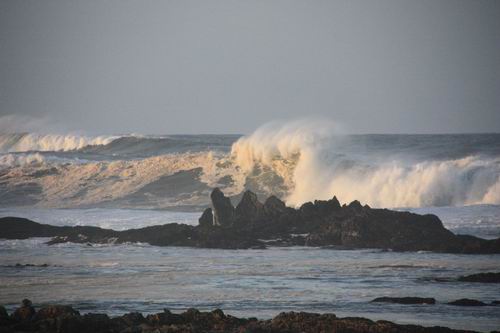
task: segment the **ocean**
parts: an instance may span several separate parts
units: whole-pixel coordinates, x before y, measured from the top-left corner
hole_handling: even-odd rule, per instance
[[[285,125],[267,125],[248,135],[120,135],[98,136],[23,133],[0,134],[0,216],[18,216],[53,225],[93,225],[119,230],[172,222],[196,224],[202,210],[209,205],[209,192],[219,186],[236,204],[242,191],[250,189],[263,199],[272,194],[279,196],[290,206],[297,207],[306,201],[336,197],[343,203],[358,200],[373,207],[383,207],[438,215],[446,227],[457,233],[465,233],[487,238],[500,237],[500,134],[386,135],[346,135],[317,124],[292,123]],[[500,255],[467,255],[418,252],[399,253],[379,250],[340,250],[305,247],[271,248],[264,250],[229,250],[159,247],[142,244],[102,245],[63,244],[48,246],[44,238],[22,240],[0,240],[0,302],[11,310],[24,298],[31,298],[36,305],[51,303],[71,304],[82,312],[102,312],[119,315],[130,311],[157,312],[165,308],[178,311],[191,307],[208,310],[218,307],[233,315],[269,318],[283,311],[332,312],[340,316],[357,316],[406,323],[488,331],[500,328],[500,307],[455,307],[444,303],[466,297],[489,302],[500,299],[496,284],[459,283],[451,280],[461,275],[500,270]],[[403,305],[369,302],[374,298],[384,296],[436,297],[437,305]]]

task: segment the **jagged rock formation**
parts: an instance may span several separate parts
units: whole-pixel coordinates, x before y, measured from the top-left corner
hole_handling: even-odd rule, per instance
[[[229,198],[225,197],[225,196],[219,188],[215,188],[210,195],[213,207],[214,207],[213,214],[213,221],[215,226],[221,226],[223,227],[232,226],[234,222],[235,213],[235,209],[232,204]]]
[[[438,333],[467,332],[443,327],[426,327],[414,325],[401,325],[386,321],[374,321],[363,318],[340,318],[333,314],[320,314],[301,312],[292,312],[282,313],[272,319],[266,320],[259,320],[255,318],[244,319],[226,315],[222,310],[218,309],[208,312],[201,312],[195,309],[190,309],[180,314],[176,314],[165,309],[162,313],[151,314],[144,317],[141,313],[135,312],[112,318],[105,314],[81,314],[70,306],[50,305],[41,308],[37,313],[28,318],[9,317],[4,308],[0,306],[0,332],[78,333],[89,332],[100,333],[137,332],[160,332],[199,333],[203,332],[226,333],[246,332],[251,333],[309,333],[324,332],[339,333],[343,332],[356,333],[370,332],[375,333]]]
[[[341,206],[337,198],[304,203],[299,209],[289,208],[277,197],[271,196],[262,204],[254,193],[246,191],[235,209],[230,200],[217,188],[211,193],[212,207],[205,210],[199,220],[199,225],[195,227],[176,223],[122,231],[107,230],[95,227],[55,227],[17,218],[0,218],[0,238],[54,237],[49,243],[71,242],[84,243],[105,243],[142,242],[162,246],[185,246],[234,249],[239,248],[262,248],[269,245],[276,246],[330,246],[346,248],[370,248],[391,249],[397,251],[425,251],[478,254],[483,253],[500,253],[500,239],[488,240],[466,235],[456,235],[445,228],[436,215],[421,215],[384,209],[373,209],[356,201]]]
[[[257,195],[250,191],[245,191],[242,198],[240,202],[236,207],[235,212],[235,221],[243,221],[252,223],[261,219],[265,217],[264,210],[264,205],[258,201]]]

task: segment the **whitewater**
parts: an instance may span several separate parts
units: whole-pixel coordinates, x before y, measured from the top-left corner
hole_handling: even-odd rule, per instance
[[[436,214],[452,232],[490,238],[500,237],[500,134],[380,135],[346,135],[336,125],[323,121],[295,121],[265,124],[249,135],[107,135],[95,136],[74,134],[0,133],[0,216],[18,216],[53,225],[90,225],[119,230],[169,223],[197,224],[201,211],[209,205],[209,192],[218,186],[236,203],[246,188],[256,192],[261,200],[273,193],[295,208],[308,201],[336,197],[344,204],[356,199],[373,207],[384,207]],[[333,312],[340,316],[360,316],[406,323],[446,326],[490,332],[500,326],[496,307],[453,308],[443,303],[464,297],[490,302],[497,299],[496,285],[441,283],[435,281],[463,275],[498,270],[498,255],[469,255],[361,250],[338,250],[306,247],[270,248],[263,250],[228,250],[158,247],[143,244],[99,245],[72,244],[46,245],[46,237],[23,240],[0,240],[0,302],[12,311],[22,298],[30,298],[38,304],[56,303],[72,305],[82,312],[99,312],[117,315],[132,311],[151,313],[167,308],[177,312],[192,307],[204,310],[219,308],[236,316],[270,318],[283,311]],[[383,296],[406,296],[435,297],[439,303],[433,306],[370,303],[371,299]]]
[[[305,202],[317,199],[329,199],[335,195],[343,202],[357,200],[374,207],[420,207],[463,206],[485,204],[500,205],[500,134],[414,135],[344,135],[333,125],[323,122],[297,121],[285,123],[270,123],[245,136],[231,135],[185,135],[163,136],[129,135],[87,136],[25,133],[0,135],[0,194],[3,206],[30,206],[54,208],[94,208],[98,207],[197,210],[208,204],[208,193],[216,185],[235,198],[246,189],[254,190],[261,198],[274,194],[282,198],[288,205],[297,207]]]

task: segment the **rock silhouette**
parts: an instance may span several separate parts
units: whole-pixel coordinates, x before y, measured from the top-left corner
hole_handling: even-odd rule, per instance
[[[312,246],[350,248],[369,248],[390,249],[396,251],[431,251],[435,252],[475,254],[500,253],[500,239],[487,240],[467,235],[456,235],[445,228],[437,216],[429,214],[423,215],[385,209],[373,209],[356,201],[341,206],[336,196],[329,200],[320,200],[305,203],[298,209],[291,208],[275,196],[271,196],[262,204],[254,193],[246,191],[238,205],[234,207],[229,198],[216,187],[211,194],[212,208],[207,208],[200,217],[198,227],[175,223],[118,231],[87,226],[59,227],[37,223],[26,219],[10,217],[0,218],[0,238],[17,239],[32,237],[53,237],[49,244],[66,242],[85,243],[109,243],[142,242],[160,246],[184,246],[208,248],[236,249],[263,248],[267,246]]]
[[[201,312],[196,309],[191,309],[179,314],[173,313],[166,309],[162,312],[148,315],[144,317],[141,313],[135,312],[112,318],[105,314],[81,314],[70,306],[56,305],[49,305],[43,307],[29,319],[21,319],[14,316],[8,316],[6,310],[0,311],[0,332],[75,333],[92,332],[96,333],[141,332],[163,332],[200,333],[204,332],[225,333],[247,332],[252,333],[294,333],[339,332],[360,333],[364,332],[383,333],[438,333],[467,332],[441,327],[426,327],[415,325],[401,325],[386,321],[373,321],[368,319],[352,317],[340,318],[333,314],[321,314],[301,312],[283,312],[272,319],[264,320],[259,320],[255,318],[239,318],[228,315],[219,309],[208,312]]]
[[[436,300],[433,298],[410,297],[409,297],[380,297],[370,301],[373,302],[391,303],[402,304],[435,304]]]

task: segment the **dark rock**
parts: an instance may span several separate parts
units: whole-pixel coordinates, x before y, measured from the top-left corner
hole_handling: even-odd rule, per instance
[[[216,309],[211,312],[211,313],[214,318],[218,320],[221,320],[226,318],[225,314],[224,313],[221,309]]]
[[[119,318],[126,326],[136,326],[147,322],[147,321],[141,313],[137,312],[132,312],[127,314],[126,314]]]
[[[199,226],[205,228],[210,227],[214,225],[214,219],[211,208],[206,208],[199,219]]]
[[[447,303],[447,304],[451,305],[460,306],[486,306],[487,304],[483,302],[477,300],[469,299],[463,298],[465,299],[461,299],[457,300]]]
[[[254,222],[260,220],[264,215],[264,206],[258,199],[256,194],[250,191],[245,191],[241,200],[239,204],[237,205],[235,210],[236,218],[239,221],[250,222]]]
[[[10,322],[10,318],[7,311],[6,311],[5,307],[1,306],[0,307],[0,325],[5,325],[9,323]]]
[[[0,238],[9,239],[25,239],[33,237],[52,237],[56,236],[61,232],[60,227],[51,226],[38,223],[32,221],[24,218],[12,217],[4,217],[0,219],[1,223],[0,232]]]
[[[45,268],[50,266],[47,264],[39,264],[41,265],[33,264],[23,264],[17,263],[14,265],[7,265],[3,267],[7,267],[23,268],[36,267]]]
[[[0,319],[4,319],[9,318],[8,314],[4,306],[0,306]]]
[[[316,211],[315,206],[312,202],[308,202],[304,203],[300,206],[299,210],[302,214],[302,216],[306,218],[311,216],[315,215]]]
[[[229,198],[225,196],[219,188],[215,188],[210,195],[213,207],[214,225],[219,226],[232,226],[234,222],[235,214],[235,209],[231,202]]]
[[[146,319],[150,324],[158,326],[169,325],[178,325],[186,323],[184,317],[178,314],[174,314],[169,311],[170,310],[165,309],[164,312],[160,313],[152,314],[147,316]]]
[[[11,316],[11,318],[15,321],[28,321],[32,320],[36,313],[31,301],[28,299],[23,299],[21,307],[17,308]]]
[[[34,320],[37,321],[37,320],[52,319],[63,316],[70,316],[79,315],[79,312],[75,310],[70,306],[58,305],[49,305],[41,308],[36,314]]]
[[[62,317],[58,318],[59,333],[84,333],[89,332],[102,333],[115,332],[117,331],[112,329],[113,323],[110,319],[106,314],[86,314],[82,316],[70,316]]]
[[[363,207],[359,201],[357,200],[355,200],[351,202],[347,207],[353,210],[358,211],[362,210],[363,208]]]
[[[272,219],[273,218],[278,217],[284,214],[287,210],[285,203],[275,196],[271,196],[265,201],[264,206],[264,211],[266,216]]]
[[[316,200],[314,201],[314,205],[318,211],[322,214],[329,214],[333,212],[337,211],[341,209],[341,205],[335,195],[332,199],[326,201],[322,200]]]
[[[149,315],[145,318],[139,313],[135,312],[124,315],[120,317],[110,318],[105,314],[86,314],[82,316],[70,307],[54,305],[44,308],[43,316],[36,316],[34,320],[24,322],[0,321],[0,332],[78,333],[91,332],[101,333],[168,332],[199,333],[203,332],[234,333],[238,332],[269,333],[296,333],[337,332],[362,333],[366,332],[377,333],[397,333],[401,332],[414,333],[446,333],[461,332],[442,327],[425,327],[414,325],[400,325],[386,321],[373,321],[368,319],[355,317],[339,318],[333,314],[321,314],[301,312],[294,312],[282,313],[270,320],[259,320],[255,318],[243,319],[224,314],[222,310],[218,309],[208,312],[201,312],[196,309],[189,309],[181,314],[172,314],[168,309],[161,313]]]
[[[496,301],[492,301],[491,304],[492,305],[496,305],[494,306],[500,305],[500,300],[494,300]]]
[[[431,251],[436,252],[477,254],[500,253],[500,239],[487,240],[472,236],[454,234],[445,228],[437,216],[429,214],[419,215],[414,213],[371,208],[354,201],[350,204],[341,206],[335,197],[327,201],[317,200],[313,203],[307,202],[298,209],[288,207],[276,197],[270,197],[262,205],[254,193],[247,191],[235,209],[228,198],[217,187],[211,194],[213,208],[205,210],[199,220],[199,226],[193,226],[174,223],[120,231],[85,226],[61,227],[44,225],[24,219],[12,218],[0,218],[0,238],[53,237],[48,244],[71,242],[86,244],[107,243],[143,242],[158,246],[182,246],[229,249],[264,248],[265,244],[262,240],[274,240],[267,243],[276,246],[319,246],[337,248],[369,248],[390,249],[396,251]]]
[[[433,298],[408,297],[380,297],[370,301],[373,302],[384,302],[388,303],[407,304],[435,304],[436,300]]]
[[[281,313],[270,321],[269,326],[272,331],[283,332],[326,332],[333,331],[338,318],[333,314],[328,314],[324,315],[301,312],[290,312],[288,313]]]
[[[481,273],[464,276],[459,277],[457,281],[468,282],[491,283],[500,283],[500,272],[489,272],[487,273]]]

